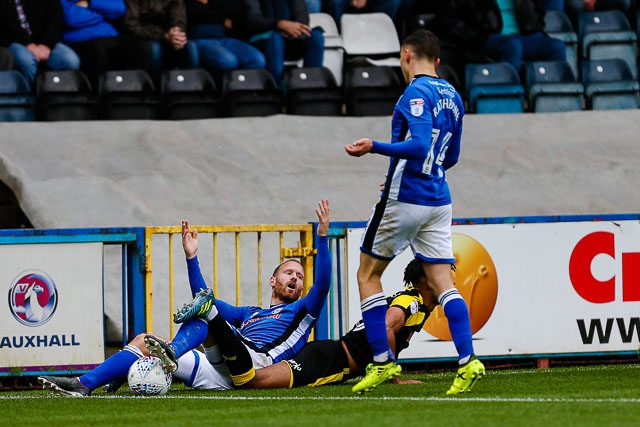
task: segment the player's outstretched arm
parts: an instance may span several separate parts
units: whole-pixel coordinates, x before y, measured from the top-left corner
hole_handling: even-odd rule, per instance
[[[330,202],[326,199],[321,199],[316,209],[316,213],[319,222],[317,232],[317,252],[314,271],[315,273],[315,281],[308,294],[304,299],[308,310],[313,317],[318,317],[323,307],[330,288],[332,268],[328,240],[328,231],[330,220]]]
[[[197,258],[198,244],[198,232],[195,227],[191,233],[189,230],[189,224],[188,220],[182,220],[182,243],[187,263],[187,264],[189,282],[193,297],[199,291],[208,288],[200,270],[199,263]]]

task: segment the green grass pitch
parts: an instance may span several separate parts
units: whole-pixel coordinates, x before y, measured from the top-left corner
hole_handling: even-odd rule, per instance
[[[445,393],[453,379],[454,372],[408,374],[401,377],[422,380],[423,384],[409,385],[384,384],[362,397],[351,394],[351,383],[324,387],[272,390],[245,390],[226,392],[198,391],[177,384],[163,397],[134,397],[125,384],[115,395],[106,395],[99,389],[89,398],[69,398],[54,396],[43,390],[0,392],[0,424],[10,426],[63,426],[72,425],[95,426],[140,425],[163,426],[325,426],[397,426],[401,427],[418,426],[541,426],[545,427],[600,426],[640,426],[640,364],[610,364],[575,367],[558,367],[547,369],[490,369],[472,392],[456,397],[448,397]]]

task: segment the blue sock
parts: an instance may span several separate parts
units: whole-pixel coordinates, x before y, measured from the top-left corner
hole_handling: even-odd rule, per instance
[[[188,320],[181,326],[171,343],[175,351],[178,358],[187,352],[201,345],[207,336],[208,330],[208,324],[206,320],[197,318]]]
[[[444,292],[439,296],[438,300],[442,307],[448,321],[449,329],[460,360],[474,353],[469,313],[466,303],[460,294],[457,289],[453,288]]]
[[[136,347],[127,344],[123,349],[109,357],[100,365],[86,374],[79,377],[80,382],[87,387],[93,390],[112,381],[119,379],[126,379],[130,367],[138,358],[142,357],[141,351]]]
[[[369,343],[374,357],[374,362],[385,362],[392,357],[388,342],[386,328],[386,320],[387,302],[383,293],[379,293],[366,298],[361,303],[361,309],[367,337]]]

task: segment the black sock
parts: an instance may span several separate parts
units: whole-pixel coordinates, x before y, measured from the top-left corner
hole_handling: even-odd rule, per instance
[[[255,371],[251,357],[248,350],[231,328],[222,317],[218,315],[208,322],[210,330],[212,331],[219,346],[225,363],[229,368],[232,380],[236,386],[241,386],[253,379],[255,375]]]

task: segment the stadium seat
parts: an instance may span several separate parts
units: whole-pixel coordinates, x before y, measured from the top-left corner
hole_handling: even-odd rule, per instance
[[[400,29],[401,39],[409,35],[415,31],[421,29],[432,29],[433,22],[436,17],[436,13],[420,13],[416,14],[409,14],[400,24]]]
[[[246,69],[230,70],[224,73],[223,78],[223,101],[228,117],[266,116],[283,113],[284,102],[281,90],[276,87],[276,84],[270,72],[262,68],[255,69]]]
[[[400,43],[396,28],[392,19],[386,13],[360,13],[356,14],[343,14],[341,18],[341,32],[343,39],[347,65],[354,62],[356,66],[365,65],[371,65],[399,67],[400,63],[399,55],[400,51]]]
[[[374,116],[391,115],[396,103],[404,88],[397,71],[394,67],[372,65],[368,66],[355,67],[348,69],[345,81],[346,113],[350,116]]]
[[[342,87],[343,82],[344,48],[343,38],[340,34],[335,21],[332,16],[326,13],[310,13],[310,25],[312,28],[321,27],[324,32],[325,47],[323,61],[323,66],[327,67],[332,73],[338,87]]]
[[[637,78],[637,37],[636,32],[632,29],[626,17],[620,10],[612,10],[589,12],[581,12],[579,16],[579,40],[581,47],[581,59],[591,60],[621,58],[627,62],[634,78]]]
[[[474,64],[467,64],[465,68],[465,80],[466,98],[468,102],[468,112],[481,114],[490,113],[519,113],[524,112],[524,87],[515,68],[507,62],[498,62],[496,63]]]
[[[0,72],[0,122],[8,122],[31,121],[35,120],[35,98],[31,89],[27,81],[22,73],[16,70],[4,70]]]
[[[548,10],[545,14],[545,32],[550,36],[561,40],[565,43],[566,51],[566,57],[576,78],[579,78],[579,73],[580,71],[578,66],[579,62],[578,53],[578,36],[569,19],[565,12],[561,10]]]
[[[61,70],[59,71],[44,71],[39,73],[36,82],[36,119],[40,121],[60,121],[97,120],[97,100],[87,76],[80,70]]]
[[[107,120],[150,120],[159,118],[159,101],[154,84],[147,72],[143,70],[121,70],[119,71],[107,71],[100,76],[99,92],[100,102],[100,118]]]
[[[200,119],[219,117],[221,113],[221,99],[214,81],[210,73],[204,69],[187,69],[183,70],[167,70],[163,73],[161,81],[161,89],[162,101],[166,112],[164,117],[171,120]]]
[[[289,70],[285,75],[284,79],[287,87],[287,106],[286,110],[288,114],[304,115],[311,116],[338,116],[342,115],[342,109],[344,100],[340,89],[338,88],[332,73],[327,67],[309,67]]]
[[[613,59],[587,60],[582,62],[583,83],[585,87],[585,95],[588,109],[597,110],[620,109],[637,109],[639,106],[639,96],[640,86],[637,80],[633,76],[630,70],[627,62],[622,59],[617,58]]]
[[[536,61],[525,63],[525,85],[530,112],[556,112],[583,110],[584,87],[576,78],[568,62],[564,61]]]

